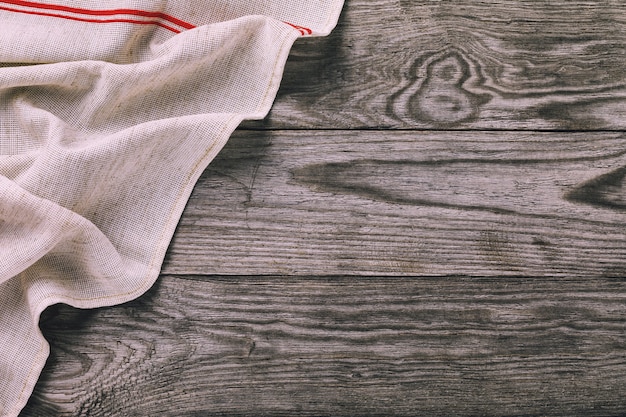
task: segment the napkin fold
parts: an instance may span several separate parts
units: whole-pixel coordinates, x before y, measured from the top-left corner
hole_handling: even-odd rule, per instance
[[[0,0],[0,416],[17,416],[27,402],[50,351],[38,327],[39,314],[48,306],[60,302],[84,309],[124,303],[143,294],[157,279],[165,253],[195,182],[242,120],[264,118],[275,98],[289,50],[297,37],[325,35],[335,26],[343,2],[339,0],[303,1],[232,0],[211,2],[189,1],[120,0],[97,3],[84,0],[25,1]]]

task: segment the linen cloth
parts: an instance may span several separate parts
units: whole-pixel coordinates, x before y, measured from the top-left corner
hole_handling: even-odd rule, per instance
[[[204,2],[199,0],[115,0],[100,2],[81,0],[0,0],[0,416],[17,416],[29,397],[50,351],[38,327],[39,314],[51,304],[60,302],[84,309],[126,302],[144,293],[156,280],[169,242],[196,180],[242,120],[264,118],[274,99],[290,47],[298,36],[325,35],[335,26],[343,2],[339,0],[221,0]]]

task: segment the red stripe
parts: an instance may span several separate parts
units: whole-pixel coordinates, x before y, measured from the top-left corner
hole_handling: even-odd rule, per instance
[[[70,20],[92,23],[122,23],[145,24],[150,24],[159,26],[169,30],[175,33],[181,33],[181,31],[177,29],[167,25],[159,21],[151,21],[127,19],[107,19],[103,20],[83,18],[76,17],[43,12],[28,11],[13,9],[1,6],[0,5],[0,10],[15,12],[26,14],[62,18]]]
[[[161,12],[153,12],[141,10],[131,9],[98,10],[78,8],[60,5],[39,3],[23,0],[0,0],[0,3],[10,4],[25,7],[29,7],[38,9],[60,11],[95,16],[132,15],[153,18],[162,19],[187,29],[192,29],[196,26]],[[87,22],[119,22],[142,23],[145,21],[138,21],[130,19],[93,20],[54,14],[48,14],[41,12],[26,11],[3,8],[3,10],[7,10],[29,14],[33,14],[58,17]],[[179,33],[181,32],[157,21],[149,21],[144,24],[154,24]]]
[[[302,35],[310,35],[312,34],[312,30],[306,27],[296,25],[288,22],[283,22],[290,26],[298,30],[301,34]]]

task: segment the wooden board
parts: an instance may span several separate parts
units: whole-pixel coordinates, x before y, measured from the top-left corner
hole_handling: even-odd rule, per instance
[[[171,246],[164,271],[171,274],[324,275],[434,275],[623,276],[626,270],[626,135],[620,133],[421,132],[274,131],[237,133],[199,181]]]
[[[512,416],[517,415],[572,416],[622,415],[626,410],[622,389],[626,386],[626,281],[606,279],[468,279],[328,278],[163,276],[156,288],[140,299],[121,307],[85,312],[59,306],[45,318],[46,336],[53,340],[52,355],[37,392],[24,415],[105,416],[291,416],[418,415],[439,416],[462,415]]]
[[[291,56],[278,101],[267,121],[246,125],[273,128],[378,128],[580,130],[625,129],[626,122],[626,3],[619,1],[567,1],[505,0],[483,1],[349,0],[338,29],[326,39],[310,39],[297,44]]]

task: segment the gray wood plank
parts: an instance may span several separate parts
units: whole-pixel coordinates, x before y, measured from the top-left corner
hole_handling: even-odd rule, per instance
[[[626,276],[626,136],[621,133],[424,132],[340,131],[241,132],[237,133],[199,181],[179,225],[164,266],[165,273],[187,274],[304,275],[438,275],[461,274],[481,276],[527,275],[533,276]]]
[[[278,101],[267,121],[247,123],[246,127],[291,128],[410,128],[439,129],[460,128],[483,129],[549,129],[566,130],[625,129],[626,119],[626,2],[595,0],[575,1],[497,0],[477,2],[470,0],[442,1],[410,0],[350,0],[346,4],[339,27],[327,39],[307,39],[297,42],[288,63]]]
[[[622,393],[626,382],[626,282],[622,279],[473,279],[453,277],[439,279],[234,277],[162,276],[157,286],[141,299],[122,306],[85,312],[61,306],[49,311],[43,323],[44,333],[52,342],[52,357],[23,416],[108,416],[329,415],[511,416],[528,415],[559,416],[602,416],[626,414],[626,399]]]

